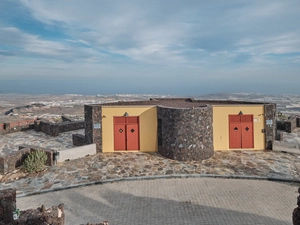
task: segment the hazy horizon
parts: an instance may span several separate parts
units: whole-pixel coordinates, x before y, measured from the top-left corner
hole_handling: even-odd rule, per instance
[[[158,83],[155,89],[151,86],[146,88],[144,87],[136,88],[137,84],[132,84],[131,88],[126,83],[126,87],[120,83],[114,88],[105,82],[96,82],[93,80],[88,81],[76,80],[35,80],[37,81],[23,80],[19,81],[13,80],[6,80],[4,81],[0,81],[0,94],[49,94],[58,95],[69,94],[92,95],[96,95],[98,94],[103,95],[126,94],[143,94],[164,95],[187,96],[192,96],[223,93],[253,93],[271,95],[279,95],[284,94],[299,95],[299,92],[282,92],[280,89],[275,92],[257,90],[255,91],[252,87],[246,88],[238,88],[231,90],[225,87],[216,85],[207,87],[195,84],[191,84],[190,86],[186,87],[177,84],[169,88],[165,88],[163,84]],[[190,88],[192,86],[195,88]]]

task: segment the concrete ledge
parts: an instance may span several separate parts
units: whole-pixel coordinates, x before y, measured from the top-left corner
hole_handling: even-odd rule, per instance
[[[300,143],[296,142],[286,142],[278,141],[274,141],[273,144],[273,151],[287,152],[289,153],[300,154]]]
[[[70,160],[84,157],[87,155],[92,155],[96,154],[96,144],[89,144],[91,145],[87,145],[79,147],[63,150],[58,151],[59,153],[59,159],[56,161],[60,162],[63,162],[67,160]]]

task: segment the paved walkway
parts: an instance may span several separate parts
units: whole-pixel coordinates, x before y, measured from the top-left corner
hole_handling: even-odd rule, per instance
[[[47,208],[60,203],[65,203],[66,225],[85,224],[88,222],[101,222],[108,219],[110,225],[148,225],[152,224],[175,225],[263,225],[292,225],[292,211],[296,207],[297,191],[298,186],[288,183],[284,183],[261,180],[250,180],[199,178],[186,178],[182,179],[166,179],[109,183],[102,185],[96,185],[26,197],[17,199],[17,207],[21,209],[36,208],[43,203]]]
[[[291,179],[297,178],[296,170],[296,166],[300,167],[298,155],[269,151],[216,151],[214,156],[208,160],[187,162],[181,162],[165,158],[156,153],[152,154],[144,153],[103,153],[83,158],[65,162],[60,165],[48,168],[44,171],[38,174],[24,175],[25,177],[20,179],[20,173],[11,173],[1,177],[0,189],[13,188],[17,188],[17,196],[29,195],[35,193],[57,190],[84,185],[122,180],[135,178],[144,179],[177,177],[196,176],[222,176],[262,178],[266,179],[270,178]]]

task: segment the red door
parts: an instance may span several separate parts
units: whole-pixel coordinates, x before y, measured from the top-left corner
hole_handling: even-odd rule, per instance
[[[252,148],[254,147],[253,138],[253,123],[241,123],[242,137],[242,148]]]
[[[114,117],[114,150],[139,150],[139,117],[125,116],[127,117]]]
[[[253,115],[229,115],[229,147],[232,148],[254,148],[253,129]]]
[[[241,148],[242,146],[242,142],[241,127],[240,123],[230,123],[230,136],[229,134],[230,138],[230,148]]]
[[[115,124],[114,127],[114,149],[117,150],[125,150],[126,148],[126,132],[125,125],[121,124]]]
[[[129,124],[127,125],[126,125],[127,143],[127,150],[139,150],[139,133],[138,124]]]

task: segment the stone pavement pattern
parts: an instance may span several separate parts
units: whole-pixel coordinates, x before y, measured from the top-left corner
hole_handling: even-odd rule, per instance
[[[47,207],[58,204],[62,202],[65,204],[66,222],[67,225],[84,224],[88,222],[96,222],[108,220],[110,225],[123,225],[127,224],[134,225],[160,224],[169,225],[180,225],[184,224],[191,225],[275,225],[292,225],[292,213],[296,205],[298,193],[297,192],[298,186],[291,183],[285,183],[260,180],[248,180],[213,178],[182,178],[180,179],[163,179],[136,181],[131,181],[108,183],[101,185],[96,185],[46,193],[39,195],[25,197],[17,199],[17,207],[20,209],[35,208],[43,204]]]
[[[83,158],[65,162],[57,166],[47,168],[47,170],[37,174],[26,175],[24,178],[13,179],[16,174],[12,173],[2,176],[1,180],[0,189],[12,188],[16,188],[18,196],[26,195],[37,192],[52,191],[52,190],[108,181],[114,181],[118,179],[129,178],[143,178],[181,176],[190,176],[194,175],[199,176],[211,175],[232,176],[245,176],[270,178],[285,178],[292,179],[295,174],[295,165],[299,162],[298,155],[269,151],[217,151],[211,159],[200,161],[182,162],[165,158],[157,153],[101,153]]]

